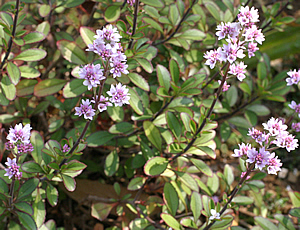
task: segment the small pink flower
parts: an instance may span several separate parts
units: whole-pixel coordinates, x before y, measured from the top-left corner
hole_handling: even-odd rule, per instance
[[[261,147],[258,152],[255,148],[250,149],[247,154],[248,158],[246,161],[247,162],[251,163],[255,163],[255,168],[257,168],[261,170],[266,166],[268,162],[270,157],[270,153],[264,149],[266,148],[265,147]]]
[[[230,65],[230,70],[227,72],[230,74],[237,76],[237,77],[239,81],[244,81],[242,80],[247,77],[245,75],[246,71],[245,68],[246,70],[247,65],[244,65],[244,62],[240,62],[240,63],[235,65],[235,64]]]
[[[109,92],[108,90],[107,93],[111,98],[110,99],[111,102],[115,104],[115,106],[121,106],[124,104],[129,104],[130,97],[128,92],[129,90],[124,86],[120,83],[118,83],[115,88],[114,84],[113,86],[112,84]]]
[[[280,134],[281,132],[286,130],[288,128],[287,125],[284,124],[282,120],[276,119],[273,117],[271,118],[270,118],[268,122],[262,124],[265,130],[268,130],[269,132],[272,136],[276,136]]]
[[[30,130],[32,129],[30,125],[31,124],[27,124],[23,127],[22,123],[20,123],[15,125],[15,128],[10,128],[9,133],[7,136],[7,141],[8,139],[11,143],[15,143],[19,141],[23,143],[27,144],[31,141],[29,141],[30,135]]]
[[[298,83],[300,80],[300,68],[297,72],[296,69],[292,70],[294,71],[291,70],[286,74],[291,77],[286,79],[287,83],[287,87],[288,86],[295,84],[299,84]]]
[[[251,148],[251,144],[247,144],[243,143],[241,144],[239,144],[239,149],[235,149],[234,152],[235,153],[231,155],[234,157],[240,157],[247,156],[248,150],[252,149]]]
[[[277,175],[277,172],[282,170],[281,169],[280,167],[282,166],[282,164],[278,158],[278,157],[277,155],[275,159],[275,153],[273,153],[275,152],[271,153],[267,166],[268,175],[269,174],[273,174]]]
[[[85,119],[89,119],[92,120],[94,115],[95,115],[95,110],[91,107],[93,106],[89,104],[92,103],[88,100],[90,99],[85,100],[85,102],[82,98],[82,105],[81,103],[80,107],[75,107],[75,112],[76,110],[75,115],[76,115],[80,116],[83,115]]]

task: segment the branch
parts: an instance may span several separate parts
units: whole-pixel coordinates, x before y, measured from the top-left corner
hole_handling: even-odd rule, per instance
[[[134,18],[133,25],[133,29],[131,37],[132,36],[134,35],[136,31],[137,21],[138,12],[139,0],[136,0],[135,3]],[[132,37],[128,46],[128,49],[132,49],[133,43],[133,39]]]
[[[12,39],[14,38],[16,30],[17,25],[17,21],[19,12],[19,8],[20,0],[16,0],[16,13],[14,19],[13,26],[12,35],[9,40],[8,44],[8,48],[5,56],[0,66],[0,69],[1,71],[11,51],[12,45]]]
[[[238,184],[234,189],[231,194],[229,199],[225,205],[220,212],[219,211],[220,216],[226,211],[227,207],[232,201],[235,196],[238,192],[242,186],[242,185],[250,173],[253,169],[255,165],[253,162],[248,168],[244,176],[243,176]],[[202,230],[209,230],[209,228],[216,222],[215,220],[213,221]]]
[[[216,95],[215,93],[215,98],[205,118],[201,124],[197,131],[194,135],[193,138],[188,144],[183,151],[182,151],[176,155],[171,157],[169,160],[169,163],[173,161],[178,158],[178,157],[182,155],[190,149],[197,138],[198,134],[201,132],[205,125],[207,120],[209,119],[211,115],[218,98],[219,98],[221,91],[226,79],[230,64],[228,63],[226,63],[227,66],[226,71],[224,75],[221,83],[218,89]]]
[[[177,26],[174,32],[167,38],[163,40],[152,44],[154,46],[156,46],[168,41],[177,33],[181,26],[184,21],[191,10],[192,8],[195,4],[197,0],[193,0],[193,1],[191,5],[183,16],[181,20]]]

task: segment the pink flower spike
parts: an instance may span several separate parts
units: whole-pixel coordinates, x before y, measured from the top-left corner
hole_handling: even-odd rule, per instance
[[[299,84],[298,83],[300,80],[300,68],[297,72],[296,69],[292,70],[294,71],[291,70],[286,74],[291,77],[286,79],[287,83],[287,87],[288,86],[295,84]]]
[[[85,119],[89,119],[92,120],[94,115],[95,115],[95,111],[90,104],[91,103],[88,98],[85,102],[82,98],[82,105],[81,103],[80,107],[75,107],[75,112],[76,110],[75,115],[81,116],[82,115],[83,115]]]
[[[298,104],[294,101],[292,101],[290,105],[289,103],[289,107],[294,110],[295,110],[296,114],[297,112],[299,117],[300,117],[300,104]]]
[[[235,153],[231,155],[234,157],[240,157],[247,156],[248,150],[252,149],[251,148],[251,144],[247,144],[243,143],[241,144],[239,144],[239,149],[235,149],[234,152]]]
[[[281,169],[282,164],[278,158],[278,157],[277,155],[275,159],[275,153],[273,153],[275,152],[271,153],[267,166],[268,165],[267,169],[268,173],[269,174],[273,174],[277,175],[277,172],[282,170]]]
[[[285,131],[288,127],[288,126],[284,124],[282,120],[280,120],[277,118],[271,117],[268,122],[262,124],[265,130],[268,130],[269,132],[272,136],[276,136],[280,134],[281,132]]]
[[[88,64],[79,69],[79,75],[80,79],[84,79],[83,85],[87,86],[89,91],[92,87],[96,87],[100,85],[100,81],[105,79],[105,77],[103,75],[103,69],[101,69],[101,65],[99,64],[94,65],[92,64]]]
[[[257,168],[261,170],[266,166],[268,162],[270,157],[270,153],[264,149],[266,148],[264,147],[263,147],[259,149],[259,153],[255,148],[253,148],[250,150],[248,150],[247,157],[248,155],[248,159],[245,161],[251,163],[255,163],[255,168]]]
[[[8,139],[11,143],[15,143],[19,141],[25,144],[31,143],[30,142],[30,130],[32,129],[30,125],[31,124],[27,124],[23,127],[22,123],[18,123],[20,124],[16,124],[14,128],[10,128],[9,133],[7,136],[7,141]]]
[[[124,104],[129,104],[130,97],[128,92],[129,90],[124,86],[120,83],[119,82],[116,86],[112,85],[111,86],[110,91],[107,91],[107,93],[110,97],[111,95],[110,101],[116,105],[114,106],[121,106]]]
[[[225,81],[222,87],[222,91],[225,92],[230,88],[230,85],[226,83],[228,82]],[[218,82],[220,85],[222,81],[220,80],[218,80]]]

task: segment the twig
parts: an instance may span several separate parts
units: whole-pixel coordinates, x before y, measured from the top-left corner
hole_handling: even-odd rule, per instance
[[[225,205],[220,212],[219,211],[220,216],[226,211],[227,207],[232,201],[235,196],[238,192],[242,186],[242,185],[250,173],[253,169],[255,165],[253,162],[248,168],[244,176],[243,176],[238,184],[234,189],[231,194],[229,199]],[[202,230],[209,230],[209,228],[216,222],[215,220],[213,221]]]
[[[198,129],[194,135],[193,139],[191,140],[185,148],[185,149],[181,151],[181,152],[174,156],[173,156],[169,159],[169,163],[173,161],[186,152],[190,149],[197,138],[198,134],[201,132],[205,125],[207,121],[210,117],[211,115],[218,98],[219,98],[221,91],[226,79],[230,64],[228,63],[226,63],[227,67],[225,74],[224,73],[222,81],[218,89],[213,102],[206,116]]]
[[[239,107],[229,114],[227,114],[223,116],[216,118],[215,121],[217,121],[229,118],[234,115],[242,109],[244,108],[248,105],[255,101],[255,100],[259,98],[259,96],[255,96],[257,97],[252,98],[250,101],[245,103]]]
[[[290,1],[286,2],[286,3],[277,13],[274,17],[275,18],[279,16],[287,7],[290,3]],[[266,25],[261,28],[262,31],[268,27],[272,22],[272,20],[270,20]]]
[[[9,40],[8,44],[8,48],[5,56],[0,66],[0,69],[1,71],[11,51],[12,45],[12,39],[14,38],[16,30],[18,17],[19,12],[19,8],[20,0],[16,0],[16,13],[14,18],[13,25],[12,35]]]
[[[197,0],[193,0],[192,4],[191,5],[183,16],[176,28],[174,32],[167,38],[163,40],[152,44],[154,46],[156,46],[168,41],[178,32],[182,24],[191,10],[192,8],[195,4]]]
[[[138,14],[139,0],[136,0],[135,3],[134,15],[133,28],[132,35],[130,36],[133,36],[134,35],[136,31],[137,21]],[[128,49],[132,49],[133,43],[133,39],[132,37],[129,43],[128,48]]]

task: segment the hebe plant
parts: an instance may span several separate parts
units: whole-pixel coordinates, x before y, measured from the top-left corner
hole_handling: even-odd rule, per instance
[[[107,198],[101,197],[103,190],[91,204],[91,216],[101,221],[107,229],[228,229],[242,229],[233,225],[239,218],[239,211],[243,206],[255,203],[251,207],[255,216],[249,223],[257,229],[296,229],[295,223],[289,216],[269,211],[262,202],[264,184],[261,180],[267,174],[277,174],[282,166],[279,147],[291,153],[299,146],[295,135],[300,129],[293,113],[300,115],[300,106],[296,98],[286,105],[286,118],[276,116],[266,117],[270,111],[266,105],[274,101],[281,105],[286,101],[285,95],[300,82],[300,70],[277,72],[270,64],[270,60],[286,54],[286,49],[290,47],[290,54],[297,53],[299,47],[290,42],[295,36],[290,34],[295,30],[285,24],[295,21],[291,16],[281,17],[281,12],[287,8],[290,2],[259,7],[263,11],[264,21],[260,19],[258,10],[247,1],[243,6],[234,6],[233,1],[194,1],[189,2],[153,0],[114,2],[106,1],[88,2],[71,0],[43,2],[18,0],[2,5],[0,15],[1,89],[0,93],[2,133],[0,153],[5,162],[0,173],[0,229],[56,229],[55,221],[46,219],[46,201],[52,206],[59,206],[59,181],[69,192],[76,192],[76,178],[81,174],[87,177],[89,171],[97,172],[107,186],[112,186],[115,192]],[[275,29],[289,33],[289,43],[278,33],[272,33],[271,40],[279,36],[284,48],[274,50],[263,30]],[[289,194],[293,207],[288,214],[299,218],[300,194],[290,190]],[[228,164],[222,165],[220,170],[213,169],[213,162],[221,158],[230,159],[239,166],[236,171]],[[223,149],[232,148],[233,154],[217,156],[218,149]],[[112,224],[106,220],[112,211],[120,217]],[[87,160],[89,149],[98,154],[92,154],[93,161]]]

